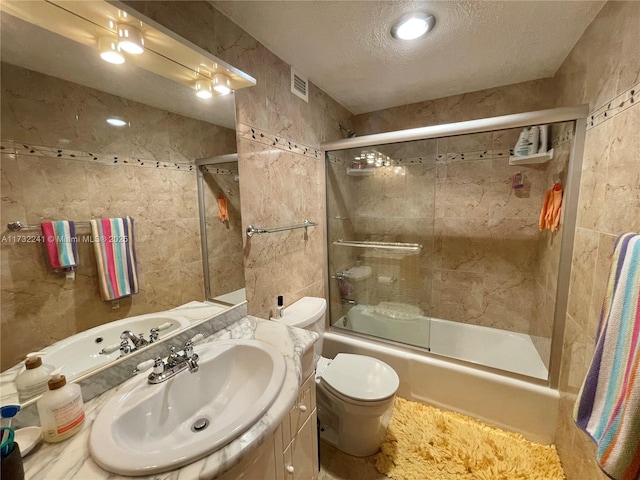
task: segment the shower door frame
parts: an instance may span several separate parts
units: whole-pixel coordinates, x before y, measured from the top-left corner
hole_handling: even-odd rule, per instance
[[[585,104],[575,107],[562,107],[431,126],[375,134],[320,143],[325,155],[332,151],[375,146],[394,143],[431,139],[524,127],[533,125],[574,122],[568,166],[566,186],[563,198],[563,218],[561,232],[560,261],[558,268],[557,285],[555,298],[554,319],[551,342],[548,383],[551,388],[557,389],[559,384],[564,335],[575,233],[580,182],[589,105]],[[499,371],[503,374],[523,378],[538,384],[533,377],[525,377],[505,371]],[[326,229],[327,253],[325,257],[325,271],[328,272],[328,229]],[[325,286],[328,292],[328,275]]]

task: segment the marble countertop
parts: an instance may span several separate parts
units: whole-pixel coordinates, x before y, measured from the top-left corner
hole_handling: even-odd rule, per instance
[[[256,339],[275,346],[283,354],[287,367],[287,371],[281,392],[264,416],[249,429],[229,444],[208,456],[194,462],[179,469],[149,476],[135,478],[160,480],[213,479],[239,463],[258,448],[264,439],[273,433],[293,405],[299,388],[302,383],[302,356],[314,344],[318,337],[315,333],[295,328],[291,328],[279,323],[251,317],[246,317],[207,338],[203,343],[219,340],[236,339]],[[85,480],[131,478],[115,475],[102,469],[94,462],[89,453],[88,442],[90,431],[94,420],[105,403],[125,389],[127,385],[120,385],[85,403],[86,420],[80,432],[68,440],[55,444],[42,444],[24,459],[25,477],[30,480]]]

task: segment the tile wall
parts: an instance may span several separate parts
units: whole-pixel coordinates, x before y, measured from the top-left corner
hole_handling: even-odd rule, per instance
[[[576,396],[586,373],[593,353],[595,336],[609,271],[615,238],[624,232],[640,232],[640,139],[640,110],[638,99],[640,88],[640,2],[607,2],[559,69],[554,79],[558,96],[557,105],[589,104],[594,118],[587,128],[570,291],[565,333],[560,384],[561,401],[556,443],[569,480],[606,478],[595,463],[595,448],[593,442],[573,424],[571,413]],[[631,90],[635,96],[634,103],[630,102]]]
[[[257,79],[257,86],[236,92],[236,105],[239,134],[238,147],[243,230],[250,224],[260,227],[278,226],[299,223],[306,218],[321,223],[318,227],[295,231],[254,237],[250,240],[244,239],[244,264],[249,314],[267,318],[274,313],[277,295],[284,295],[285,306],[306,295],[325,296],[325,202],[324,157],[317,149],[321,141],[342,138],[338,124],[352,128],[350,113],[310,82],[308,104],[290,92],[290,66],[276,56],[214,8],[216,2],[150,2],[126,1],[132,7]]]
[[[33,225],[49,219],[87,221],[91,218],[131,216],[136,220],[136,242],[140,280],[140,293],[120,301],[120,308],[114,309],[100,298],[91,243],[79,243],[80,264],[75,281],[65,281],[64,275],[52,273],[47,265],[42,244],[3,242],[0,246],[2,279],[0,292],[2,309],[1,329],[3,370],[21,360],[27,352],[38,350],[62,338],[101,324],[128,316],[162,310],[204,297],[200,248],[195,167],[187,162],[200,157],[235,152],[235,131],[164,111],[15,66],[2,63],[2,208],[0,216],[3,225],[16,219]],[[129,120],[131,125],[117,129],[106,124],[104,119],[115,114]]]

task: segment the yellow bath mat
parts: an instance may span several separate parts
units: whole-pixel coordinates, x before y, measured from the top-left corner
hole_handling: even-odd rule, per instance
[[[526,440],[522,435],[501,430],[460,414],[445,411],[397,397],[385,440],[376,458],[376,469],[395,480],[561,480],[565,478],[555,447],[538,444]]]

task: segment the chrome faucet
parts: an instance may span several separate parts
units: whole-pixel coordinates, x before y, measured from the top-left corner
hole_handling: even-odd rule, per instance
[[[193,350],[194,341],[190,340],[185,343],[182,353],[177,352],[175,347],[171,347],[169,356],[164,362],[160,356],[155,358],[153,367],[153,371],[148,377],[148,384],[155,384],[161,383],[176,375],[184,370],[188,369],[190,373],[194,373],[198,371],[198,355]]]
[[[357,301],[352,299],[346,298],[342,298],[341,300],[342,304],[357,305],[358,305]]]
[[[145,340],[141,332],[137,337],[131,330],[123,331],[119,338],[122,340],[130,340],[133,344],[135,348],[142,348],[150,343],[146,340]]]

